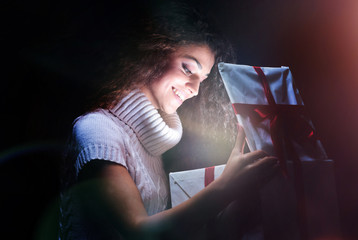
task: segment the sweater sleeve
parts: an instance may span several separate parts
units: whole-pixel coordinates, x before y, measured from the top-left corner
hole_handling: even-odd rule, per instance
[[[73,127],[73,138],[72,136],[75,151],[76,165],[75,163],[77,173],[82,169],[85,164],[94,159],[106,160],[114,162],[122,165],[128,169],[126,161],[126,150],[125,139],[127,136],[120,127],[113,120],[113,119],[101,112],[93,112],[80,117],[76,121]]]

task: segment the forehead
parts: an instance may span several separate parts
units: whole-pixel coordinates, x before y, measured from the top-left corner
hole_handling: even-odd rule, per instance
[[[208,46],[204,45],[187,45],[189,46],[185,46],[179,47],[179,49],[175,52],[176,57],[191,59],[195,61],[196,60],[201,65],[203,70],[206,72],[210,72],[211,69],[214,63],[214,55],[212,51]]]

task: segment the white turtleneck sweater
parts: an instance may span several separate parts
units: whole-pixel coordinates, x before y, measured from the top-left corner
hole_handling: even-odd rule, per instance
[[[162,164],[161,155],[180,141],[182,133],[182,128],[180,120],[177,114],[168,114],[158,111],[150,102],[143,93],[137,90],[132,92],[124,98],[114,107],[110,109],[100,109],[77,118],[73,127],[72,143],[76,169],[77,174],[90,161],[96,159],[105,160],[117,163],[125,167],[128,171],[136,185],[141,195],[146,211],[150,215],[163,211],[166,208],[168,199],[168,184]],[[81,222],[74,221],[76,226],[81,226]]]

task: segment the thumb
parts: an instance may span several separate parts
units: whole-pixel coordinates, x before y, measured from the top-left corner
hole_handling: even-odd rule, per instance
[[[234,147],[237,152],[238,150],[241,155],[243,152],[245,141],[245,134],[244,130],[242,126],[238,124],[237,127],[238,127],[238,131],[236,139],[235,147]]]

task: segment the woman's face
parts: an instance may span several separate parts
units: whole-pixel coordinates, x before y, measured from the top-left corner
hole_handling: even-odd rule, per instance
[[[174,113],[185,100],[197,95],[199,90],[199,84],[207,78],[214,64],[214,55],[210,49],[210,48],[204,45],[190,45],[181,47],[175,52],[174,52],[168,69],[161,78],[154,82],[150,85],[143,88],[142,90],[147,97],[155,107],[169,114]]]

